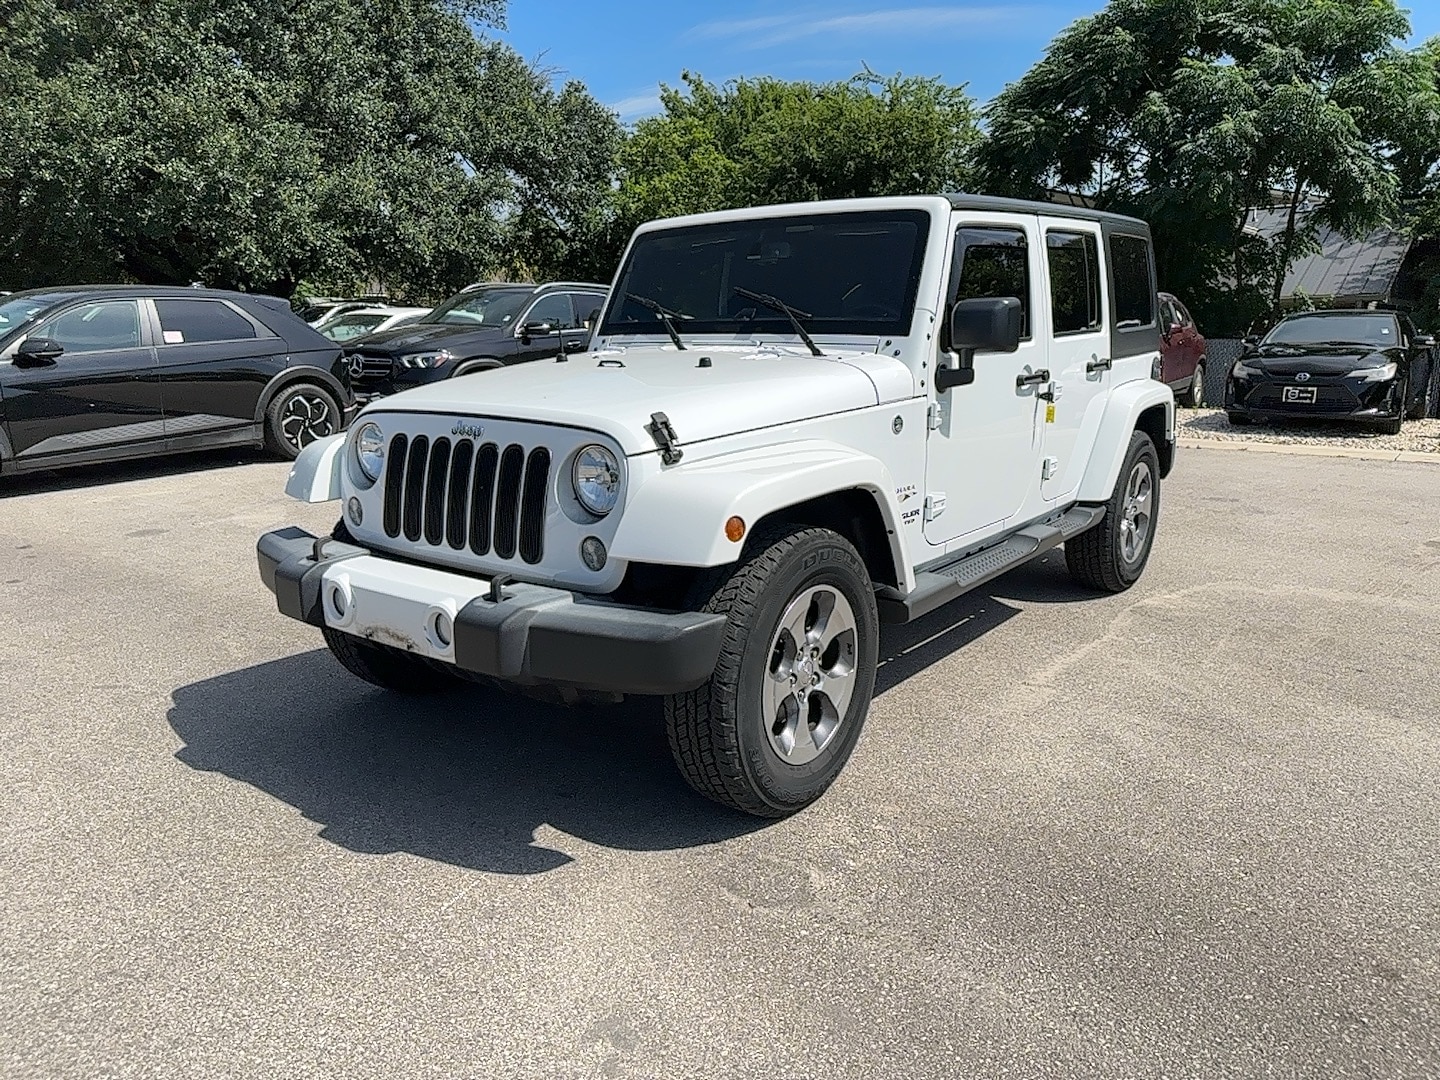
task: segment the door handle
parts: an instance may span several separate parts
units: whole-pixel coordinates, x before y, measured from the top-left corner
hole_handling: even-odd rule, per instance
[[[1113,362],[1111,358],[1096,358],[1092,356],[1092,360],[1086,364],[1086,369],[1087,373],[1092,373],[1105,370],[1111,370]]]
[[[1026,375],[1019,375],[1016,379],[1016,389],[1022,389],[1027,386],[1050,382],[1050,372],[1046,369],[1041,369]]]

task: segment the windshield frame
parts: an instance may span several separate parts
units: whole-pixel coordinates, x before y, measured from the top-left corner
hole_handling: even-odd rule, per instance
[[[902,272],[903,297],[899,316],[890,320],[830,317],[815,314],[800,318],[811,337],[905,338],[912,333],[933,225],[933,210],[912,205],[892,208],[799,212],[728,219],[645,229],[635,236],[617,273],[602,320],[595,332],[596,338],[650,336],[667,337],[659,318],[619,321],[630,292],[651,296],[652,280],[634,278],[638,255],[648,243],[670,241],[688,234],[697,237],[695,247],[717,247],[725,234],[761,230],[782,235],[789,230],[805,230],[823,224],[857,227],[901,220],[914,224],[915,232],[909,267]],[[752,318],[697,318],[689,316],[672,320],[683,337],[710,336],[747,339],[798,337],[788,316],[778,311],[758,310]],[[747,280],[732,280],[726,271],[722,280],[768,293],[797,309],[806,310],[807,303],[799,291],[780,285],[760,289]]]
[[[1329,314],[1305,313],[1283,319],[1268,331],[1261,341],[1261,345],[1291,346],[1296,347],[1342,343],[1373,349],[1381,349],[1401,346],[1404,336],[1399,320],[1393,312],[1383,311],[1357,310],[1340,314]],[[1352,322],[1357,320],[1374,323],[1387,321],[1394,336],[1391,341],[1358,340],[1339,334],[1333,327]],[[1308,339],[1277,339],[1274,335],[1284,327],[1302,325],[1317,327],[1315,336]],[[1328,325],[1332,326],[1330,330],[1323,329]]]

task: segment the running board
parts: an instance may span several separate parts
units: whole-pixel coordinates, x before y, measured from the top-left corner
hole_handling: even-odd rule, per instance
[[[920,617],[1019,566],[1057,547],[1065,541],[1099,524],[1105,512],[1103,507],[1076,506],[1054,521],[1028,526],[990,547],[917,574],[915,589],[905,595],[892,587],[884,586],[877,590],[877,602],[881,621],[889,623],[905,623]]]

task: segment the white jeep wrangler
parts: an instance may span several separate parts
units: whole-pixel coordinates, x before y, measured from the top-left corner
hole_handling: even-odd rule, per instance
[[[879,198],[757,208],[651,222],[635,232],[588,350],[414,389],[370,404],[344,434],[311,444],[295,463],[286,492],[308,502],[340,500],[342,518],[330,538],[285,528],[259,539],[259,567],[283,614],[319,627],[336,658],[358,677],[393,690],[429,690],[460,676],[575,696],[662,695],[674,760],[701,794],[759,816],[786,816],[820,797],[854,750],[873,694],[880,623],[910,621],[1062,543],[1071,574],[1096,590],[1124,591],[1142,574],[1156,532],[1160,487],[1174,460],[1174,398],[1154,377],[1160,335],[1150,232],[1145,222],[1066,206],[968,196]]]

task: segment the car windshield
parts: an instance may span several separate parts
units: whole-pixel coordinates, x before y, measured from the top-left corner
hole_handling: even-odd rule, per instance
[[[888,210],[777,217],[681,227],[644,233],[634,244],[621,271],[600,335],[665,334],[657,306],[664,308],[679,334],[796,334],[787,314],[738,290],[776,299],[789,306],[809,334],[902,335],[909,333],[925,248],[930,215],[922,210]]]
[[[1297,344],[1350,343],[1371,346],[1392,346],[1398,342],[1397,323],[1392,315],[1378,314],[1322,315],[1286,319],[1273,328],[1264,340],[1268,344]]]
[[[345,341],[368,333],[388,317],[382,314],[351,314],[338,317],[319,328],[320,333],[334,341]]]
[[[57,302],[65,298],[67,294],[57,293],[48,293],[14,297],[0,302],[0,338],[30,322]]]
[[[533,289],[481,289],[456,296],[433,310],[423,321],[429,323],[469,325],[502,326],[512,322],[532,293]]]

